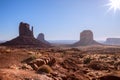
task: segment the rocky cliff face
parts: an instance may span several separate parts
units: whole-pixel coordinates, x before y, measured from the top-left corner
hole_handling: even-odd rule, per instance
[[[34,38],[33,31],[33,26],[31,31],[30,28],[29,24],[21,22],[19,25],[19,36],[11,40],[1,44],[2,45],[9,46],[7,45],[14,46],[23,46],[23,47],[25,46],[32,47],[30,46],[35,47],[50,47],[50,45],[48,45]]]
[[[93,38],[93,32],[90,30],[84,30],[84,31],[80,33],[80,40],[72,45],[75,46],[80,46],[93,45],[100,45],[100,43],[96,42]]]
[[[33,37],[33,26],[31,30],[30,31],[29,24],[21,22],[19,26],[19,36],[26,36]]]
[[[107,38],[105,44],[114,45],[120,45],[120,38]]]
[[[37,40],[38,40],[46,44],[50,45],[51,44],[47,41],[46,41],[43,33],[40,33],[37,38]]]

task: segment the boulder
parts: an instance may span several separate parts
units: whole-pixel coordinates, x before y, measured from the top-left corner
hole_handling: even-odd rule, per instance
[[[80,33],[80,40],[72,45],[75,46],[80,46],[93,45],[100,45],[100,43],[96,42],[93,37],[93,32],[90,30],[84,30],[84,31]]]
[[[56,63],[56,59],[51,57],[40,57],[42,58],[38,58],[33,60],[27,63],[30,65],[31,65],[35,64],[39,67],[43,65],[47,65],[52,66]]]

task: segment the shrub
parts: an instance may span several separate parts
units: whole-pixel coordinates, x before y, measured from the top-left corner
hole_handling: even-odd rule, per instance
[[[40,54],[34,53],[36,54],[32,54],[31,57],[32,59],[36,59],[41,57],[41,54]]]
[[[83,63],[84,61],[84,64],[86,64],[90,63],[92,59],[89,57],[85,59],[84,59]]]
[[[109,64],[105,63],[106,62],[97,61],[93,61],[89,63],[91,64],[88,65],[88,67],[93,69],[96,70],[109,70]]]
[[[48,65],[42,65],[44,66],[40,66],[37,72],[40,73],[51,73],[52,72],[52,68]]]

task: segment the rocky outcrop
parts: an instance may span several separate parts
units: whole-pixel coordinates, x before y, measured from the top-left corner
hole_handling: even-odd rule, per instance
[[[24,46],[31,47],[50,47],[50,45],[48,45],[34,38],[33,31],[33,26],[31,30],[30,31],[30,27],[29,24],[21,22],[19,25],[19,36],[11,40],[1,44],[1,45],[10,46],[15,46],[26,47]]]
[[[84,30],[84,31],[80,33],[80,41],[77,42],[72,45],[75,46],[80,46],[93,45],[100,45],[100,43],[96,42],[93,38],[93,32],[90,30]]]
[[[39,67],[44,65],[48,65],[51,66],[55,65],[56,61],[56,59],[52,57],[42,57],[34,59],[31,59],[31,57],[27,59],[22,62],[25,62],[29,65],[35,70],[38,70]]]
[[[33,26],[30,31],[29,24],[21,22],[19,26],[19,36],[26,36],[33,37]]]
[[[105,44],[114,45],[120,45],[120,38],[107,38],[107,41],[106,39]]]
[[[45,40],[44,35],[43,33],[40,33],[37,38],[38,40],[46,44],[50,45],[50,43],[49,42]]]

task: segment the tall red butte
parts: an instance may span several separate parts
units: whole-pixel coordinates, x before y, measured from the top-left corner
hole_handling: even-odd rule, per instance
[[[10,46],[18,46],[27,47],[25,46],[32,47],[50,47],[50,45],[46,44],[45,44],[42,42],[34,38],[33,30],[33,26],[30,31],[30,25],[27,23],[23,23],[22,21],[19,25],[19,36],[11,40],[1,44],[1,45]]]
[[[46,44],[50,45],[51,44],[47,41],[46,41],[43,33],[40,33],[37,38],[37,40],[38,40]]]
[[[84,31],[80,33],[80,40],[72,45],[75,46],[81,46],[94,45],[102,45],[100,43],[96,42],[93,38],[93,32],[90,30],[84,30]]]

